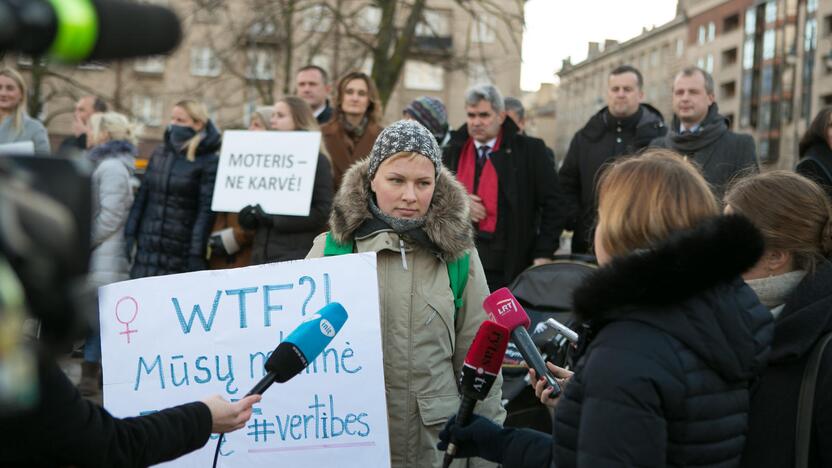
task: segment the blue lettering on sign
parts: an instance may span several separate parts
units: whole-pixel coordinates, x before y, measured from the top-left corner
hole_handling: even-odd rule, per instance
[[[271,311],[279,311],[283,309],[283,305],[272,305],[270,299],[269,293],[272,291],[285,290],[289,290],[293,288],[293,284],[281,284],[277,285],[263,285],[264,309],[264,327],[271,327]]]
[[[207,332],[211,331],[211,329],[218,307],[222,291],[218,290],[216,293],[213,303],[209,319],[206,321],[200,306],[199,304],[194,304],[190,317],[186,323],[185,319],[178,300],[175,296],[172,299],[173,304],[184,334],[189,334],[191,331],[195,317],[198,317],[202,325],[203,329]]]
[[[224,291],[228,295],[238,295],[239,304],[240,324],[241,329],[247,328],[246,306],[246,302],[245,295],[251,293],[256,293],[258,289],[257,287],[250,287],[248,288],[244,288],[228,290]]]

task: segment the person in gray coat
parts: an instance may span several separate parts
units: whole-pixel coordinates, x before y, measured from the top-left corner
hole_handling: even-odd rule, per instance
[[[91,180],[92,186],[92,209],[91,252],[88,281],[91,292],[97,292],[97,288],[111,283],[129,279],[129,266],[125,251],[124,227],[133,201],[133,196],[130,184],[137,152],[135,131],[128,119],[121,114],[111,112],[92,114],[87,140],[89,149],[88,156],[95,167]],[[100,336],[98,329],[98,312],[96,307],[91,331],[84,348],[84,358],[80,388],[82,395],[88,396],[96,393],[99,388],[100,363],[101,359]]]
[[[11,68],[2,68],[0,72],[0,145],[4,144],[26,142],[32,142],[35,154],[49,155],[50,151],[50,146],[47,132],[44,126],[38,121],[26,115],[27,103],[27,88],[23,77],[15,70]]]
[[[717,197],[721,199],[727,185],[737,176],[759,172],[754,141],[750,135],[734,133],[728,129],[728,121],[724,116],[720,115],[714,94],[714,81],[710,74],[698,67],[687,67],[678,73],[674,81],[672,93],[673,122],[667,135],[653,140],[650,146],[668,148],[688,157],[700,168],[706,180],[712,187]]]

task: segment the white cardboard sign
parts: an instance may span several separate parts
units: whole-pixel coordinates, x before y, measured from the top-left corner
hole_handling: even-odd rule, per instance
[[[239,212],[244,206],[259,204],[267,214],[308,216],[310,209],[321,139],[321,132],[247,131],[226,131],[223,135],[223,140],[211,209],[216,212]]]
[[[269,264],[236,269],[207,271],[138,279],[113,284],[99,288],[105,407],[117,417],[134,416],[201,399],[218,392],[227,399],[241,399],[265,374],[263,365],[269,353],[305,319],[330,302],[340,302],[349,314],[346,322],[334,339],[306,370],[284,384],[274,384],[264,394],[246,427],[225,436],[218,465],[223,467],[326,466],[336,461],[338,467],[390,467],[389,444],[383,371],[375,252]],[[210,467],[218,438],[214,434],[204,448],[165,465],[177,467]]]

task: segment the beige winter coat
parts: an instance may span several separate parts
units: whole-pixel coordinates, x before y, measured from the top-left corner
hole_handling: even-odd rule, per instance
[[[466,354],[479,326],[487,317],[481,306],[488,290],[481,264],[474,246],[465,190],[446,169],[441,169],[424,230],[438,250],[433,252],[423,246],[405,242],[407,270],[403,266],[399,236],[391,230],[356,233],[364,222],[373,217],[368,207],[370,192],[367,176],[368,160],[358,162],[345,174],[342,185],[335,198],[330,224],[334,238],[341,243],[355,243],[358,252],[376,251],[379,285],[382,343],[392,466],[396,468],[413,467],[441,467],[442,453],[437,450],[438,434],[450,416],[456,413],[460,402],[457,381]],[[456,315],[445,262],[457,258],[466,251],[470,253],[470,266],[463,306]],[[477,404],[476,413],[501,423],[506,416],[500,404],[502,376],[495,383],[487,399]],[[325,234],[316,240],[307,258],[323,257]],[[472,459],[467,466],[495,466],[480,459]],[[466,467],[466,461],[456,461],[453,467]]]

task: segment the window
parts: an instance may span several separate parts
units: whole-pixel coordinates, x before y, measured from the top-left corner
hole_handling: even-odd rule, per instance
[[[680,38],[679,37],[676,41],[676,57],[682,57],[682,56],[684,52],[684,39]]]
[[[731,32],[739,28],[740,18],[739,14],[734,14],[724,18],[723,23],[723,33]]]
[[[416,61],[409,61],[405,64],[404,77],[404,81],[405,87],[409,89],[433,91],[442,91],[444,88],[444,69],[440,66],[434,65],[426,62]]]
[[[496,39],[496,17],[489,14],[480,14],[475,20],[472,25],[471,34],[471,41],[477,43],[493,43]]]
[[[357,19],[357,26],[359,30],[365,33],[374,34],[378,33],[381,20],[382,12],[380,8],[372,6],[365,6],[360,12]]]
[[[776,0],[771,0],[765,4],[765,23],[774,23],[777,18],[777,4]]]
[[[207,47],[199,47],[191,49],[191,74],[195,76],[201,76],[214,77],[220,75],[220,64],[216,55],[212,49]]]
[[[650,65],[655,67],[659,65],[660,61],[659,49],[654,49],[650,54]]]
[[[766,30],[763,36],[763,43],[762,60],[768,60],[773,59],[775,54],[775,47],[776,31],[772,29],[770,30]]]
[[[310,64],[320,67],[325,70],[330,71],[330,58],[326,55],[322,53],[319,53],[315,55],[310,59]]]
[[[251,118],[257,108],[257,104],[255,100],[250,100],[243,104],[243,124],[247,129],[251,122]],[[270,122],[266,122],[267,125],[270,125]]]
[[[98,71],[105,70],[106,66],[105,62],[99,61],[86,61],[78,64],[77,67],[82,70],[94,71]]]
[[[730,49],[724,50],[721,55],[721,67],[727,67],[736,64],[738,57],[738,51],[736,47]]]
[[[824,32],[826,36],[832,35],[832,15],[828,15],[824,17],[823,21],[825,26],[825,30]]]
[[[152,56],[134,60],[134,70],[138,72],[145,73],[160,74],[164,72],[165,66],[165,56]]]
[[[310,32],[327,32],[331,28],[332,22],[331,12],[329,10],[325,5],[318,4],[311,7],[303,14],[303,29]]]
[[[736,96],[736,81],[729,81],[720,85],[720,99],[730,99]]]
[[[709,43],[715,39],[716,30],[715,26],[715,22],[709,22],[707,26],[707,39]]]
[[[277,29],[274,23],[270,21],[266,20],[260,20],[252,23],[249,28],[249,35],[252,37],[267,37],[271,36],[275,34]]]
[[[490,84],[491,82],[490,74],[488,68],[485,64],[481,63],[471,63],[468,68],[468,76],[469,86],[473,86],[479,84]]]
[[[818,0],[808,0],[807,3],[807,13],[812,14],[810,13],[814,13],[817,9],[818,4]]]
[[[700,25],[698,29],[698,32],[697,43],[701,45],[705,43],[706,41],[706,29],[705,25]]]
[[[713,73],[713,64],[714,66],[713,54],[709,53],[706,57],[705,59],[704,70],[711,74]]]
[[[812,18],[806,22],[805,30],[804,35],[804,50],[807,52],[815,50],[817,46],[817,24],[816,19]]]
[[[154,127],[162,125],[162,102],[147,95],[134,95],[133,98],[132,113],[139,122],[145,125]]]
[[[745,20],[745,34],[754,34],[756,30],[756,11],[755,7],[751,7],[746,11]]]
[[[762,70],[761,77],[761,89],[760,93],[763,97],[771,94],[773,90],[773,69],[771,64],[764,66]]]
[[[274,75],[273,64],[273,56],[269,50],[258,49],[256,50],[249,50],[247,53],[247,62],[246,77],[250,79],[261,80],[272,80]]]
[[[754,64],[755,45],[753,37],[750,37],[745,40],[743,50],[743,70],[749,70],[753,68]]]
[[[425,10],[423,14],[423,21],[420,21],[417,25],[415,33],[417,36],[440,37],[444,37],[450,35],[449,21],[448,16],[445,12],[434,10]]]
[[[359,67],[359,70],[369,76],[372,76],[372,70],[374,63],[374,58],[370,55],[368,55],[363,58]]]
[[[219,21],[222,8],[223,8],[223,0],[194,0],[195,6],[195,11],[194,18],[196,22],[201,23],[215,24]]]

